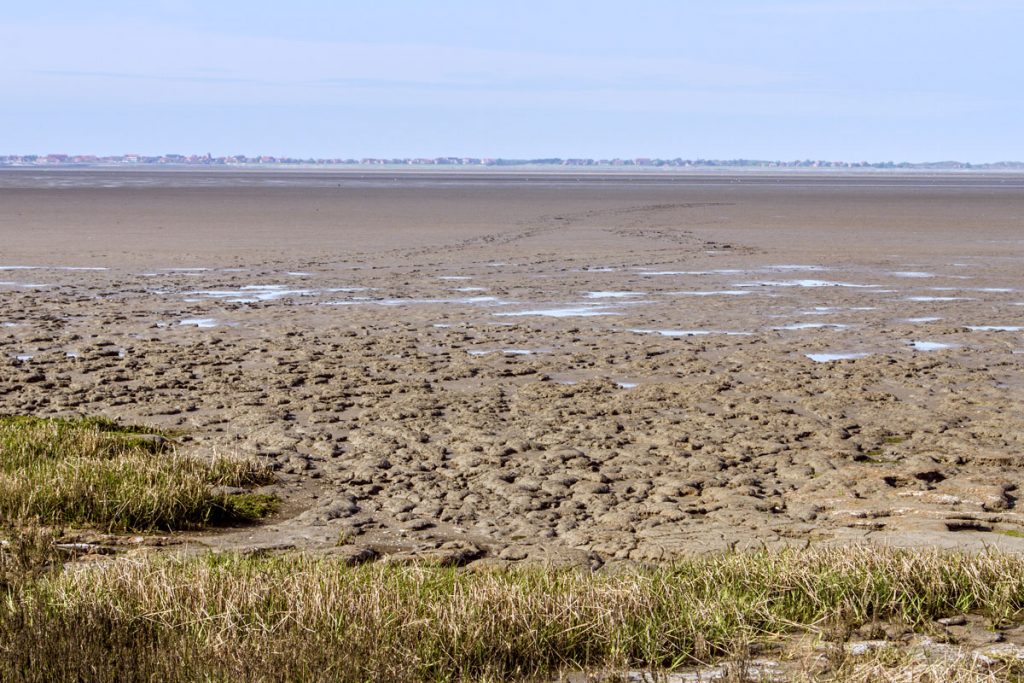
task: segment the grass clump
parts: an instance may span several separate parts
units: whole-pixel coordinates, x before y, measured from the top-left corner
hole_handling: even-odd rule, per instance
[[[242,493],[233,495],[224,498],[224,510],[228,518],[247,520],[257,520],[271,515],[278,511],[280,504],[280,499],[273,495],[254,493]]]
[[[98,527],[110,531],[133,531],[190,529],[213,523],[253,520],[270,513],[274,508],[269,499],[219,494],[215,487],[244,487],[266,483],[272,478],[268,469],[249,461],[223,458],[210,462],[178,453],[169,435],[140,427],[124,426],[102,418],[51,419],[17,416],[0,418],[0,519],[9,522],[35,520],[43,524]]]
[[[20,525],[6,524],[0,527],[0,591],[0,595],[36,580],[60,566],[61,559],[55,544],[58,533],[34,524],[26,524]]]
[[[994,531],[999,534],[1011,537],[1018,538],[1024,538],[1024,531],[1016,529],[1006,529],[998,530]]]
[[[849,547],[821,550],[748,553],[696,558],[661,568],[624,570],[608,574],[534,566],[491,572],[428,566],[404,566],[382,563],[352,567],[331,559],[297,555],[253,557],[229,554],[187,558],[125,558],[61,575],[46,575],[16,590],[0,607],[0,671],[1,680],[233,680],[362,681],[549,680],[560,670],[666,669],[735,656],[737,644],[771,643],[795,634],[833,632],[838,617],[851,629],[876,619],[926,630],[935,618],[968,612],[986,614],[995,624],[1020,620],[1024,604],[1024,559],[996,553],[977,555]]]

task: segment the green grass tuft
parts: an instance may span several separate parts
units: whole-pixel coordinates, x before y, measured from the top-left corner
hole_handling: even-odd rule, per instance
[[[280,507],[280,499],[273,495],[254,493],[241,493],[222,497],[220,502],[225,518],[230,521],[255,521],[276,513]]]
[[[1024,538],[1024,531],[1016,529],[1004,529],[1002,530],[996,530],[995,533],[1016,538]]]
[[[214,486],[244,487],[266,484],[273,476],[267,468],[245,460],[222,458],[210,462],[178,453],[168,434],[141,427],[124,426],[102,418],[52,419],[17,416],[0,418],[0,521],[15,522],[35,519],[42,524],[98,527],[110,531],[133,531],[191,529],[213,522],[250,521],[273,511],[273,505],[266,500],[243,498],[216,494]]]

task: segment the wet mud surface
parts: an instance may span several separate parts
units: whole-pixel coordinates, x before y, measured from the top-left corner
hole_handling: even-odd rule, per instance
[[[182,187],[157,174],[84,174],[37,178],[0,173],[5,248],[0,263],[0,411],[46,415],[96,414],[184,430],[183,447],[198,453],[237,453],[275,466],[285,511],[265,526],[189,538],[215,547],[335,547],[352,556],[437,557],[447,561],[663,561],[688,553],[766,545],[870,541],[900,545],[1024,548],[1024,520],[1018,507],[1024,456],[1024,183],[950,179],[756,183],[557,180],[359,179],[288,176],[284,188],[222,173],[205,185]]]

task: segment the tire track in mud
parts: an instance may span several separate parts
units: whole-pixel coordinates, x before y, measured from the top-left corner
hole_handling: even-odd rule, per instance
[[[659,243],[669,242],[681,245],[696,245],[702,241],[689,230],[672,227],[651,228],[652,217],[669,211],[690,210],[718,206],[731,206],[731,203],[709,202],[672,203],[650,204],[627,207],[589,210],[580,212],[551,214],[518,223],[518,228],[465,239],[440,246],[388,252],[389,254],[406,258],[416,258],[431,255],[460,253],[474,248],[508,246],[525,240],[591,223],[599,223],[611,218],[613,223],[619,223],[628,218],[627,225],[595,226],[609,234],[621,237],[639,237]],[[716,243],[703,242],[706,248]]]

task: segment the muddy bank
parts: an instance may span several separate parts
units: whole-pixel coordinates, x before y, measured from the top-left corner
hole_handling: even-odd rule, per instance
[[[0,270],[0,409],[8,413],[93,413],[187,429],[189,449],[255,455],[278,468],[287,514],[267,527],[203,540],[217,546],[286,545],[327,548],[339,540],[397,555],[439,553],[460,562],[478,558],[656,561],[698,551],[767,544],[840,543],[864,539],[896,544],[1021,548],[1024,522],[1017,508],[1024,428],[1024,242],[1019,236],[1024,187],[901,184],[804,186],[595,183],[419,184],[257,186],[142,187],[5,187]]]

